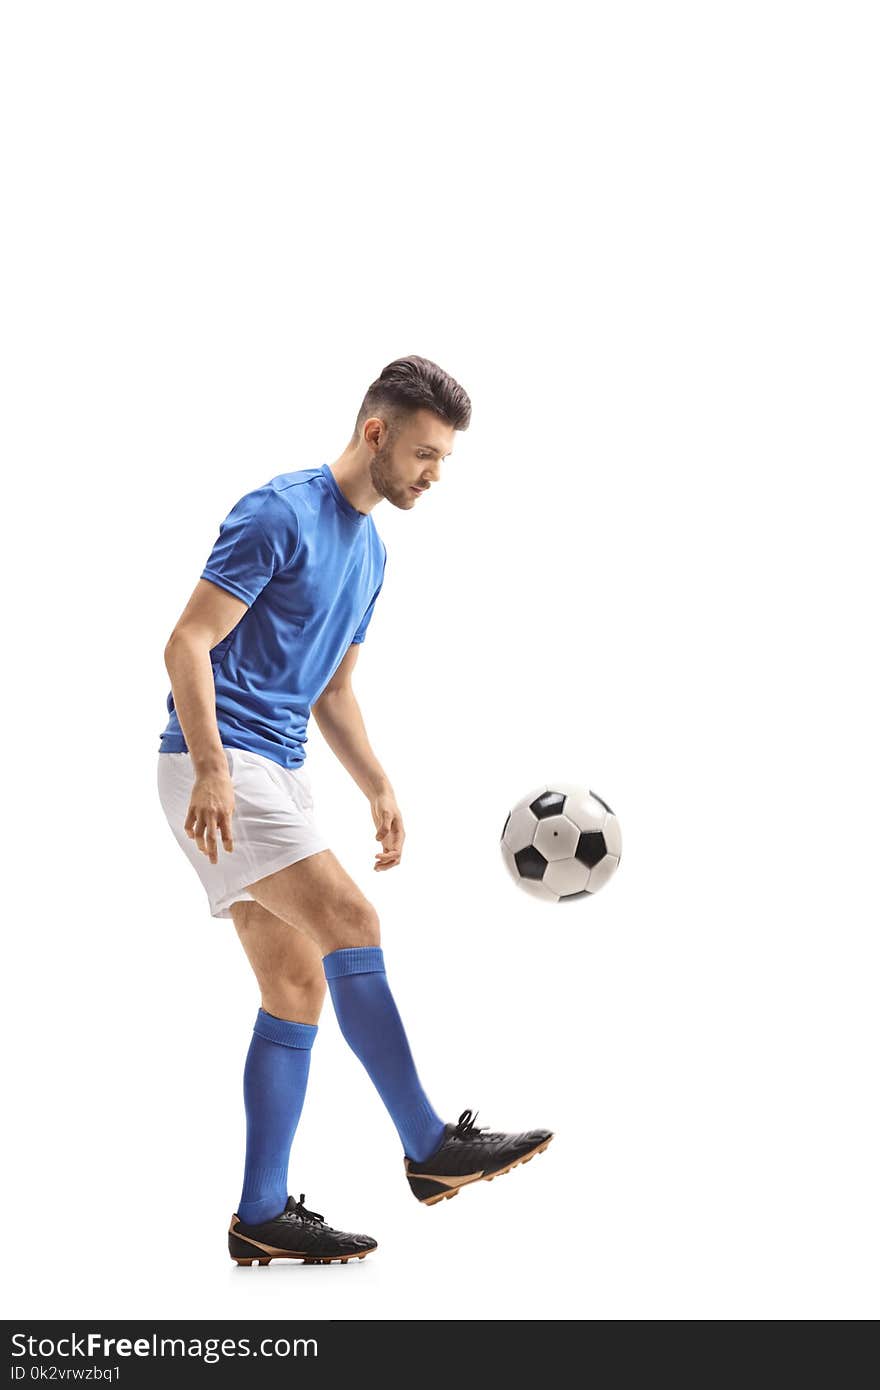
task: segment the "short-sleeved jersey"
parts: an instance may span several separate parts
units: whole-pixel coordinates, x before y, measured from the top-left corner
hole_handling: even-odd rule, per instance
[[[217,721],[222,744],[261,753],[289,769],[304,763],[310,709],[335,672],[351,643],[363,642],[384,577],[386,550],[370,515],[358,511],[343,494],[326,462],[319,467],[281,474],[240,499],[224,521],[201,576],[248,603],[248,611],[210,654],[215,684]],[[161,737],[159,752],[188,752],[174,705],[172,691],[167,696],[168,723]]]

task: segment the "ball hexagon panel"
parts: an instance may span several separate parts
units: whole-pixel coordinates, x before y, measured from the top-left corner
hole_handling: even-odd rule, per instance
[[[618,859],[612,855],[606,855],[595,867],[590,870],[590,876],[589,885],[591,893],[598,891],[614,873],[618,866]]]
[[[580,832],[577,826],[563,815],[553,814],[539,820],[533,841],[534,845],[548,861],[573,858],[577,847]]]
[[[621,855],[622,843],[620,822],[612,812],[607,815],[603,832],[609,855],[613,855],[619,862]]]
[[[574,857],[549,863],[542,881],[548,889],[560,896],[581,892],[586,889],[590,878],[590,869]]]
[[[538,821],[527,805],[520,805],[510,813],[503,834],[502,840],[510,849],[515,854],[531,845],[538,825]]]
[[[603,805],[589,793],[582,790],[579,794],[567,795],[565,802],[565,815],[583,831],[601,831],[606,820],[606,811]]]

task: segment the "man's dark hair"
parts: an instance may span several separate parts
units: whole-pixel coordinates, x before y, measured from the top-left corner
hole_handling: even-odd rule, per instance
[[[395,439],[404,420],[418,410],[425,409],[451,424],[457,430],[466,430],[470,422],[471,402],[463,388],[434,362],[415,354],[397,359],[384,367],[380,375],[369,387],[359,410],[351,442],[359,441],[366,420],[378,415],[386,421],[391,442]]]

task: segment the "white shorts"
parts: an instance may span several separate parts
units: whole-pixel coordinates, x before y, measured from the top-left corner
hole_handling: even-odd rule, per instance
[[[188,751],[158,754],[158,788],[160,801],[174,836],[199,875],[208,897],[211,916],[230,919],[230,903],[254,900],[247,887],[265,876],[329,847],[314,819],[311,781],[303,766],[288,769],[262,755],[250,751],[223,746],[236,795],[231,825],[234,849],[231,853],[225,850],[218,835],[216,866],[184,831],[195,773]]]

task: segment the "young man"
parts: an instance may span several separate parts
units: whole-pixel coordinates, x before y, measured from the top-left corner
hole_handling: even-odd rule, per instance
[[[371,1237],[335,1230],[287,1194],[288,1158],[304,1099],[312,1043],[327,986],[343,1034],[374,1083],[402,1139],[406,1177],[415,1196],[428,1205],[454,1195],[466,1184],[497,1176],[545,1149],[553,1136],[548,1129],[506,1135],[478,1129],[469,1110],[454,1124],[442,1122],[421,1086],[385,972],[377,913],[329,848],[315,821],[304,748],[310,713],[333,751],[368,799],[379,842],[374,869],[384,872],[400,863],[404,840],[403,820],[389,779],[371,748],[350,679],[384,579],[386,552],[370,513],[383,498],[408,511],[440,476],[440,461],[450,455],[455,431],[469,426],[471,402],[462,388],[433,362],[412,355],[390,363],[370,387],[360,408],[351,441],[336,462],[283,474],[244,496],[227,516],[201,577],[166,646],[165,659],[172,686],[158,760],[158,792],[172,831],[203,881],[213,917],[232,919],[259,984],[261,1001],[245,1065],[246,1154],[242,1194],[228,1233],[229,1254],[242,1265],[284,1257],[326,1262],[362,1258],[377,1245]]]

